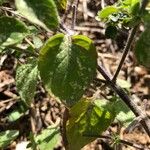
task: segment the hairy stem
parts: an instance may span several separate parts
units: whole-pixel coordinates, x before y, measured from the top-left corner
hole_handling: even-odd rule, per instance
[[[131,32],[128,38],[127,43],[123,51],[123,54],[118,66],[116,71],[114,75],[112,80],[115,82],[120,71],[124,62],[129,51],[131,46],[134,39],[134,37],[136,33],[138,26],[135,26],[131,31]]]
[[[131,48],[132,43],[134,40],[135,35],[139,25],[136,25],[131,31],[131,33],[129,34],[125,48],[124,48],[122,57],[116,71],[112,80],[113,81],[115,82],[120,71],[122,67],[127,55],[130,50],[130,46]],[[142,0],[141,3],[140,7],[139,14],[141,14],[145,8],[148,2],[148,0]]]

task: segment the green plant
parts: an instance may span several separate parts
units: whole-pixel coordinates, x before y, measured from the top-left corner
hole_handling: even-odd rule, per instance
[[[43,82],[44,86],[50,95],[55,97],[55,99],[62,102],[66,108],[64,115],[62,135],[65,147],[70,150],[76,150],[80,149],[84,146],[98,137],[105,138],[101,134],[107,129],[114,120],[122,122],[122,124],[126,126],[133,121],[135,117],[141,117],[140,121],[148,135],[150,136],[150,121],[146,114],[132,101],[128,95],[130,85],[126,83],[123,83],[123,87],[118,86],[117,77],[120,71],[124,61],[129,51],[135,35],[138,28],[139,24],[144,23],[145,29],[136,43],[135,50],[135,55],[139,63],[149,68],[150,56],[150,44],[149,40],[150,34],[150,13],[146,8],[148,1],[144,0],[140,3],[139,0],[121,0],[115,3],[114,5],[103,8],[98,14],[98,19],[107,23],[106,36],[115,39],[118,29],[121,28],[131,29],[131,32],[128,38],[121,61],[120,62],[114,77],[110,77],[99,63],[97,65],[97,56],[96,49],[91,39],[83,35],[75,35],[74,30],[78,0],[77,0],[72,3],[73,7],[72,31],[66,28],[60,18],[61,11],[67,9],[67,1],[65,0],[60,1],[56,0],[15,0],[15,5],[18,11],[10,11],[13,16],[6,16],[2,13],[0,17],[0,49],[1,55],[8,52],[19,57],[22,53],[26,54],[26,64],[18,64],[16,72],[16,85],[21,101],[19,110],[13,111],[9,117],[9,121],[15,121],[28,111],[34,104],[34,96],[39,79]],[[29,138],[30,142],[28,146],[33,149],[47,150],[56,147],[57,141],[61,141],[59,125],[55,125],[47,128],[37,135],[32,133]],[[96,69],[104,77],[106,85],[108,85],[115,92],[109,100],[94,100],[83,98],[83,95],[85,91],[96,77]],[[8,142],[2,140],[0,147],[4,148],[10,142],[18,136],[18,132],[11,130],[9,131],[1,132],[0,135],[1,140],[4,135]],[[62,31],[63,32],[52,36],[44,43],[37,37],[37,34],[41,29],[42,28],[48,32]],[[8,136],[9,132],[15,135],[10,140]],[[124,141],[119,139],[117,142],[114,139],[114,143],[118,143]],[[7,1],[2,0],[0,3],[1,5]],[[0,8],[7,11],[5,7],[1,6]],[[96,79],[96,82],[101,82],[101,79]],[[28,38],[32,39],[33,43],[32,44]],[[24,22],[18,18],[23,18]],[[112,137],[105,137],[110,139]],[[25,48],[21,45],[24,44]]]

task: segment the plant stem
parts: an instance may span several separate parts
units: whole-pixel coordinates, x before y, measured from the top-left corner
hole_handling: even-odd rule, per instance
[[[131,31],[131,32],[128,38],[125,48],[124,48],[122,57],[116,71],[113,77],[112,81],[114,81],[115,82],[120,71],[124,62],[129,51],[132,43],[134,39],[134,37],[136,33],[138,26],[135,26]]]
[[[130,48],[132,44],[133,40],[134,42],[134,37],[138,28],[139,24],[137,25],[132,29],[130,34],[129,34],[125,48],[124,48],[122,57],[115,73],[113,77],[112,81],[115,82],[120,71],[122,67],[127,55],[130,50]],[[143,13],[142,12],[145,8],[148,2],[148,0],[142,0],[140,7],[139,14]]]
[[[79,1],[80,0],[74,0],[72,7],[73,9],[72,22],[71,29],[74,30],[76,23],[76,21],[77,9]]]
[[[132,111],[135,115],[137,117],[141,116],[140,117],[142,118],[140,123],[141,123],[146,132],[149,136],[150,138],[150,120],[147,116],[146,113],[139,108],[135,102],[134,104],[134,101],[130,99],[128,95],[125,93],[123,89],[114,83],[106,72],[100,64],[99,65],[97,69],[98,69],[98,70],[105,79],[110,87],[114,90],[114,92],[118,94],[119,96],[124,102]]]
[[[68,142],[66,132],[66,124],[69,117],[69,110],[66,108],[65,107],[63,114],[62,118],[63,116],[62,121],[62,129],[61,133],[62,133],[63,144],[66,150],[68,150]]]

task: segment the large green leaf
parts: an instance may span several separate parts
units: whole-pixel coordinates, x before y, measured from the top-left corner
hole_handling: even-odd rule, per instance
[[[141,35],[139,39],[136,44],[135,49],[135,55],[137,59],[138,63],[148,68],[150,68],[150,28],[146,28],[145,30]]]
[[[113,107],[112,105],[103,100],[97,100],[93,103],[88,100],[81,100],[71,108],[70,113],[70,117],[67,123],[66,132],[67,130],[68,149],[71,150],[78,150],[90,142],[91,142],[96,139],[96,137],[100,135],[104,131],[105,131],[112,122],[114,120],[115,114]]]
[[[19,93],[21,98],[26,104],[30,106],[31,103],[33,98],[34,98],[34,94],[36,89],[36,87],[38,76],[38,71],[36,63],[33,61],[30,62],[30,63],[19,66],[17,70],[16,77],[16,83],[17,89]]]
[[[19,134],[19,131],[15,130],[9,130],[1,132],[0,133],[0,148],[4,148],[8,145],[14,140],[16,139]]]
[[[83,93],[94,77],[96,72],[96,64],[97,60],[96,59],[97,57],[95,48],[92,42],[89,38],[80,35],[71,37],[62,34],[58,34],[49,39],[42,49],[41,49],[39,58],[39,62],[38,64],[41,77],[47,89],[50,93],[51,94],[52,93],[61,100],[71,106],[82,97]]]
[[[52,0],[15,0],[18,11],[23,15],[30,21],[46,29],[47,30],[52,29],[56,29],[58,26],[59,22],[59,18],[55,2]]]
[[[23,38],[27,36],[29,33],[28,29],[27,28],[24,23],[14,18],[3,16],[4,17],[0,17],[0,49],[2,49],[6,47],[7,46],[13,45],[23,40]]]
[[[52,150],[57,147],[59,143],[60,145],[61,140],[60,129],[57,127],[50,126],[46,129],[42,130],[42,132],[38,135],[35,137],[35,141],[40,150]]]

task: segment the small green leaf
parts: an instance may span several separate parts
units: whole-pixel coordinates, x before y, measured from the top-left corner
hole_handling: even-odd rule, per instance
[[[146,28],[145,30],[141,35],[139,39],[136,43],[135,50],[135,55],[137,60],[139,64],[144,66],[148,68],[150,68],[150,28]]]
[[[125,126],[127,126],[134,120],[135,116],[134,114],[123,101],[116,97],[112,98],[117,100],[114,102],[114,103],[116,115],[116,121],[122,122],[121,123]]]
[[[99,10],[98,15],[100,19],[104,19],[108,17],[110,15],[114,13],[117,13],[119,11],[117,7],[113,6],[108,6],[106,7],[100,11]]]
[[[16,139],[19,134],[19,131],[15,130],[9,130],[1,132],[0,133],[0,148],[4,148],[9,145],[12,141]]]
[[[13,110],[8,116],[8,120],[9,122],[13,122],[17,120],[24,115],[25,115],[25,114],[28,109],[24,104],[23,102],[22,104],[21,100],[18,104],[18,107]]]
[[[16,83],[17,89],[19,93],[22,100],[23,100],[29,107],[34,97],[35,92],[36,88],[37,81],[38,77],[38,73],[37,64],[33,61],[30,62],[30,63],[22,65],[19,67],[18,67],[16,75]]]
[[[42,130],[41,134],[40,134],[35,137],[35,141],[40,150],[52,150],[58,146],[58,145],[61,141],[60,129],[57,127],[50,126],[46,129]]]
[[[55,1],[57,6],[60,11],[63,10],[65,10],[67,5],[67,0],[53,0]]]
[[[29,32],[27,28],[24,23],[14,18],[8,17],[3,17],[5,16],[1,17],[0,18],[0,49],[3,49],[7,46],[13,45],[18,43],[22,41],[24,37],[25,38],[28,34],[29,36]]]
[[[18,110],[15,110],[9,114],[8,119],[9,122],[13,122],[17,120],[22,116],[23,116],[23,113]]]
[[[19,12],[23,15],[30,21],[46,29],[47,30],[52,29],[56,29],[58,27],[59,23],[59,18],[57,10],[56,5],[53,0],[15,0],[16,5]]]
[[[127,81],[122,79],[117,79],[117,84],[121,87],[125,89],[130,89],[131,88],[131,84]]]
[[[84,36],[79,35],[77,36],[73,36],[72,38],[62,34],[58,34],[49,39],[42,49],[41,49],[39,58],[38,67],[40,72],[41,78],[50,94],[53,94],[69,106],[71,106],[77,102],[82,96],[83,95],[86,88],[87,88],[94,77],[96,73],[96,68],[97,60],[96,50],[91,40],[88,38]]]
[[[33,36],[33,43],[36,49],[38,49],[43,46],[43,43],[41,39],[37,36]]]
[[[123,0],[122,3],[123,5],[128,6],[133,6],[139,2],[139,0]]]
[[[103,131],[105,131],[112,122],[114,119],[115,115],[114,111],[111,106],[111,105],[106,102],[105,102],[102,100],[97,100],[93,103],[89,100],[85,100],[83,99],[73,106],[70,111],[70,117],[67,123],[67,128],[66,126],[68,144],[69,150],[78,150],[90,142],[91,142],[97,138]],[[112,109],[113,111],[110,110]]]

